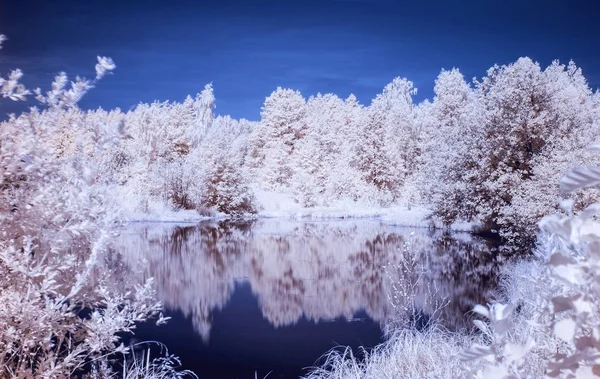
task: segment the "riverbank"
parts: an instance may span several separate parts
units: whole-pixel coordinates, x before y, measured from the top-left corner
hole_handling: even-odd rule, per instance
[[[255,190],[256,198],[257,213],[241,217],[242,219],[275,218],[294,220],[310,220],[315,221],[322,220],[370,218],[380,220],[390,225],[409,227],[444,229],[460,232],[471,232],[477,227],[477,223],[462,221],[458,221],[448,226],[444,224],[433,216],[432,210],[421,205],[414,205],[400,204],[384,207],[348,200],[341,200],[333,202],[328,206],[305,207],[297,203],[292,196],[279,192]],[[146,212],[142,212],[132,207],[123,206],[119,217],[122,221],[131,222],[173,222],[192,223],[210,220],[231,219],[229,215],[208,210],[202,214],[196,210],[174,210],[163,203],[147,201]]]

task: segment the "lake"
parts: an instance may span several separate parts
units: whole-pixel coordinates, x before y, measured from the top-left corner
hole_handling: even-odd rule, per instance
[[[128,224],[114,243],[114,248],[122,254],[123,263],[137,279],[155,278],[158,299],[164,304],[166,315],[172,318],[167,325],[141,324],[136,331],[135,341],[160,341],[182,360],[184,368],[194,371],[201,378],[264,378],[295,378],[307,372],[306,368],[315,365],[323,354],[337,346],[351,346],[356,354],[360,354],[359,345],[369,349],[383,341],[391,326],[426,328],[434,320],[452,330],[471,328],[471,308],[478,303],[485,303],[495,289],[497,272],[503,261],[491,242],[466,234],[400,227],[373,219],[326,221],[295,221],[276,219],[262,219],[254,221],[227,221],[180,225],[172,224]]]

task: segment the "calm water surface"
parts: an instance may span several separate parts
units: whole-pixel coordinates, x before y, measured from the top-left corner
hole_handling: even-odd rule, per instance
[[[423,328],[434,318],[452,330],[470,326],[469,312],[475,304],[484,302],[495,286],[495,275],[502,261],[486,241],[468,235],[399,227],[374,220],[351,220],[311,222],[268,219],[249,222],[209,222],[192,225],[155,224],[125,226],[114,247],[123,254],[124,263],[140,281],[154,276],[158,295],[171,319],[166,326],[139,325],[135,339],[160,341],[182,359],[184,368],[192,370],[201,378],[254,378],[256,372],[259,379],[271,372],[268,378],[295,378],[307,372],[306,368],[314,365],[325,352],[337,346],[351,346],[357,354],[359,345],[370,348],[383,341],[390,325],[405,324]]]

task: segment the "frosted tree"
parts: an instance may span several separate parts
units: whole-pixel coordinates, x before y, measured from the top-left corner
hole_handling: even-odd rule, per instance
[[[403,78],[395,78],[392,82],[385,87],[382,94],[378,96],[371,106],[375,111],[380,112],[385,115],[386,121],[386,147],[393,160],[400,163],[405,167],[404,178],[413,173],[416,169],[416,162],[420,152],[419,148],[420,144],[420,131],[413,121],[413,107],[412,96],[416,94],[417,90],[411,81]]]
[[[591,93],[579,70],[572,63],[567,67],[555,63],[544,71],[529,58],[522,58],[513,64],[493,67],[488,70],[488,75],[476,84],[475,112],[466,112],[467,118],[472,118],[467,124],[480,126],[471,128],[467,138],[469,156],[458,163],[464,168],[459,178],[449,179],[461,184],[449,193],[450,204],[457,204],[455,213],[441,210],[450,220],[456,216],[483,221],[487,229],[501,231],[502,235],[512,239],[532,236],[537,218],[556,209],[556,205],[551,205],[560,194],[556,185],[549,185],[560,177],[560,171],[550,167],[566,169],[568,163],[558,156],[563,155],[572,160],[594,136]],[[512,206],[517,200],[519,207]]]
[[[290,156],[293,152],[298,141],[305,136],[306,124],[305,118],[306,110],[306,101],[299,92],[287,89],[277,88],[265,101],[261,114],[261,120],[259,126],[255,128],[251,137],[250,156],[249,164],[259,176],[261,185],[268,189],[272,189],[289,187],[291,178],[293,174],[293,170],[290,160]]]
[[[536,224],[543,216],[561,211],[558,199],[568,196],[559,189],[557,179],[563,176],[570,167],[585,165],[597,166],[600,162],[597,153],[590,151],[589,146],[598,142],[598,127],[600,126],[599,109],[589,86],[580,69],[572,62],[565,66],[556,61],[543,71],[545,91],[548,95],[548,116],[542,132],[543,138],[543,145],[538,154],[533,157],[531,165],[531,176],[520,182],[518,187],[512,189],[510,205],[503,208],[500,214],[503,223],[520,226],[515,232],[524,232],[530,235],[534,235]],[[576,201],[574,209],[579,210],[596,201],[599,193],[594,188],[569,195]]]
[[[350,95],[344,102],[343,115],[343,125],[338,129],[336,138],[340,145],[340,153],[338,158],[334,161],[334,165],[330,174],[330,191],[335,199],[365,200],[369,201],[377,196],[377,191],[375,187],[364,182],[361,174],[357,166],[356,153],[358,146],[361,142],[360,136],[362,129],[366,122],[368,117],[367,108],[360,104],[354,95]]]
[[[196,146],[200,143],[202,137],[211,126],[214,118],[213,110],[215,107],[215,99],[212,84],[207,84],[202,92],[195,97],[194,101],[189,95],[182,105],[183,110],[187,110],[189,116],[188,116],[186,124],[188,125],[186,134],[193,147]]]
[[[477,103],[473,91],[467,83],[458,69],[442,70],[435,82],[434,91],[435,95],[433,103],[421,103],[417,112],[419,115],[418,122],[423,130],[422,151],[419,185],[422,196],[426,203],[431,205],[438,215],[447,221],[456,218],[457,209],[461,207],[466,195],[465,180],[466,169],[469,165],[469,152],[476,147],[478,131]]]
[[[343,100],[332,94],[320,95],[309,99],[306,106],[306,125],[305,136],[296,145],[293,156],[294,172],[294,192],[300,203],[306,206],[313,206],[319,204],[325,204],[332,200],[331,187],[335,185],[331,179],[337,162],[342,159],[341,155],[344,143],[348,143],[343,135],[345,122],[345,105]]]
[[[213,210],[235,216],[242,216],[255,213],[254,196],[249,186],[250,182],[245,165],[245,161],[247,154],[247,139],[253,124],[243,119],[238,121],[227,116],[216,118],[204,137],[203,142],[198,148],[196,153],[191,155],[187,166],[187,170],[198,170],[200,165],[203,171],[200,190],[198,194],[201,207],[207,210]]]
[[[399,190],[405,178],[414,168],[417,155],[417,140],[418,136],[411,121],[412,103],[412,96],[415,92],[412,82],[397,77],[393,82],[387,85],[382,93],[375,98],[368,110],[366,123],[362,126],[359,137],[360,141],[357,145],[355,164],[360,171],[365,182],[375,186],[381,193],[381,202],[386,203],[399,197]]]
[[[197,209],[201,201],[198,194],[200,190],[199,178],[196,174],[200,171],[204,162],[194,160],[189,158],[195,155],[191,153],[196,149],[202,149],[200,145],[203,137],[213,124],[214,117],[213,110],[215,107],[215,100],[212,85],[208,84],[202,92],[198,94],[192,103],[174,104],[172,112],[174,116],[181,115],[185,115],[182,118],[184,133],[183,132],[184,141],[181,146],[185,149],[181,152],[180,158],[171,163],[171,171],[173,174],[169,186],[171,190],[170,198],[175,205],[181,208],[192,209]]]
[[[512,199],[512,190],[532,175],[532,160],[543,148],[546,135],[546,127],[551,121],[551,115],[549,111],[549,94],[545,91],[543,74],[538,64],[527,58],[522,58],[513,64],[506,66],[495,66],[489,69],[487,77],[476,84],[484,116],[482,136],[478,141],[478,150],[473,151],[474,172],[468,185],[469,197],[461,210],[467,218],[477,217],[486,223],[486,228],[496,230],[507,227],[500,218],[500,213],[503,207],[509,205]]]

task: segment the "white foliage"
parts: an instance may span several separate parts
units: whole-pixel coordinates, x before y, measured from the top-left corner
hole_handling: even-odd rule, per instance
[[[594,165],[600,159],[586,148],[596,139],[600,109],[600,96],[591,92],[580,70],[571,61],[567,66],[554,62],[544,70],[526,57],[512,64],[492,67],[481,81],[468,84],[458,69],[442,70],[435,84],[435,99],[416,105],[411,100],[416,90],[408,79],[396,78],[365,108],[352,95],[344,101],[332,94],[319,95],[306,99],[297,91],[279,88],[266,98],[258,124],[238,121],[246,127],[236,135],[229,134],[237,121],[223,118],[215,126],[215,97],[210,83],[194,98],[188,96],[183,103],[159,102],[141,105],[129,112],[96,110],[84,113],[77,111],[60,115],[56,120],[62,125],[51,139],[60,155],[72,155],[80,144],[87,148],[86,153],[107,168],[101,175],[104,182],[114,184],[123,198],[129,199],[126,208],[147,213],[157,203],[172,209],[196,209],[205,215],[217,212],[240,215],[256,212],[250,187],[279,192],[292,197],[303,207],[326,207],[341,201],[376,206],[428,207],[433,210],[435,222],[441,221],[449,225],[457,221],[479,223],[484,230],[500,232],[504,238],[518,242],[533,242],[537,222],[545,215],[561,211],[556,199],[591,172],[583,171],[567,180],[560,189],[556,181],[573,165]],[[42,102],[56,108],[70,108],[94,83],[79,78],[68,88],[66,75],[60,74],[47,94],[35,91]],[[97,140],[93,132],[82,135],[74,132],[73,124],[101,127],[107,143],[115,139],[123,141],[107,147],[102,154],[93,154],[91,147]],[[573,197],[575,210],[594,202],[594,189]],[[99,56],[99,77],[113,68],[114,62]]]
[[[430,125],[430,141],[426,143],[423,157],[422,192],[433,204],[435,212],[449,223],[456,219],[481,220],[487,230],[498,230],[508,240],[533,239],[537,223],[543,216],[558,211],[558,199],[562,194],[557,181],[572,165],[595,164],[599,159],[586,149],[597,138],[598,118],[598,104],[579,69],[571,62],[566,66],[554,61],[545,71],[528,58],[522,58],[513,64],[492,67],[480,82],[476,81],[474,90],[466,84],[457,70],[442,71],[436,83],[436,97],[433,104],[424,108],[432,116],[422,117],[424,123]],[[589,192],[577,196],[576,208],[580,209],[593,201],[593,194]]]
[[[115,69],[117,67],[116,66],[113,61],[110,57],[104,57],[98,56],[97,58],[98,62],[95,67],[96,73],[96,79],[101,79],[106,73],[111,71]]]
[[[14,101],[24,101],[27,99],[25,97],[31,93],[19,82],[19,81],[23,75],[22,71],[18,69],[10,71],[8,78],[0,77],[0,96],[3,98],[8,98]],[[7,40],[6,36],[0,34],[0,49],[2,49],[2,43]]]
[[[102,155],[107,137],[99,127],[87,124],[88,129],[74,130],[84,124],[74,123],[68,130],[77,141],[68,151],[54,148],[61,145],[60,138],[53,140],[62,121],[82,114],[74,109],[77,101],[91,86],[89,81],[80,78],[66,91],[66,75],[62,74],[57,77],[51,91],[44,95],[37,91],[39,99],[51,108],[41,113],[33,111],[0,125],[0,289],[0,376],[14,378],[112,377],[111,361],[119,355],[126,354],[129,350],[121,344],[119,333],[131,333],[137,323],[159,315],[160,305],[155,299],[151,280],[138,284],[131,282],[110,267],[115,257],[106,244],[113,232],[114,214],[107,207],[108,188],[98,179],[100,167],[87,158],[79,136],[87,134],[90,138],[88,155]],[[9,92],[23,94],[21,87],[9,84]]]
[[[550,242],[540,247],[545,250],[546,269],[530,279],[533,284],[533,294],[525,295],[534,301],[526,306],[532,307],[536,319],[531,320],[532,330],[530,334],[531,341],[526,344],[511,344],[504,337],[513,328],[497,324],[494,309],[503,305],[495,304],[488,310],[478,305],[475,310],[490,319],[490,325],[479,326],[492,337],[486,353],[477,355],[472,352],[483,349],[476,344],[464,353],[466,360],[475,360],[488,355],[493,356],[491,367],[505,369],[500,378],[513,378],[528,377],[526,362],[535,344],[534,337],[542,348],[535,353],[542,358],[539,369],[544,371],[548,377],[589,377],[600,374],[597,358],[600,347],[600,301],[598,296],[600,285],[600,223],[593,218],[599,208],[596,203],[579,214],[570,214],[564,217],[554,215],[545,217],[539,224],[543,234],[539,237]],[[582,169],[573,169],[563,180],[573,190],[580,190],[586,187],[598,185],[596,175],[581,175]],[[570,213],[572,201],[564,205]],[[502,319],[509,319],[507,312],[502,312]],[[546,349],[549,338],[551,349]]]

